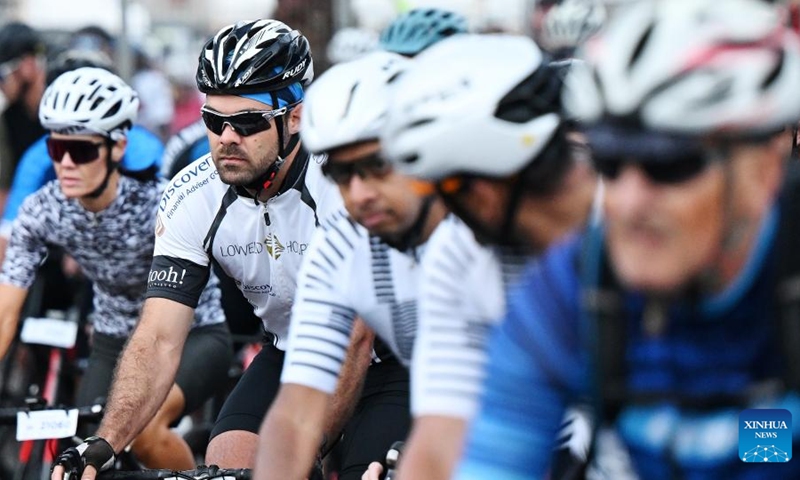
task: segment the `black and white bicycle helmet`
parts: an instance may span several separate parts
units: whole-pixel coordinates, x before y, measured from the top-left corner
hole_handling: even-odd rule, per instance
[[[299,31],[290,28],[282,22],[270,19],[253,21],[244,21],[225,27],[206,43],[200,55],[196,79],[199,90],[204,93],[225,94],[259,93],[279,90],[296,83],[306,86],[313,80],[313,64],[308,41]]]
[[[116,141],[125,137],[128,130],[136,120],[139,106],[138,94],[120,78],[107,70],[101,68],[83,67],[62,74],[47,88],[40,103],[39,118],[44,129],[66,134],[78,134],[85,133],[102,135]]]
[[[385,123],[391,84],[406,67],[411,60],[397,54],[381,51],[377,51],[359,59],[332,67],[309,88],[304,104],[304,110],[301,119],[301,137],[306,148],[313,153],[324,153],[338,147],[360,142],[378,139],[381,128]]]
[[[784,23],[779,10],[763,1],[749,0],[656,0],[629,3],[620,9],[605,30],[587,42],[580,55],[586,59],[588,68],[574,68],[567,81],[571,86],[564,100],[567,107],[577,117],[588,123],[616,124],[624,128],[666,132],[691,136],[709,135],[760,136],[774,132],[800,119],[800,39]]]

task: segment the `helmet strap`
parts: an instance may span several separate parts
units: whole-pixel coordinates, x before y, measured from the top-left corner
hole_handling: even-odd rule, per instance
[[[84,196],[86,198],[94,199],[99,197],[104,193],[108,186],[110,178],[114,171],[118,169],[119,163],[112,160],[111,151],[115,142],[113,142],[109,137],[105,141],[107,149],[106,162],[105,160],[106,168],[106,174],[102,182],[95,190]]]
[[[285,144],[284,139],[284,121],[282,117],[275,120],[278,140],[278,154],[274,163],[261,175],[252,182],[244,187],[255,191],[254,198],[254,202],[258,204],[258,199],[261,192],[271,187],[284,162],[286,157],[291,153],[299,142],[299,134],[293,134]],[[275,92],[270,92],[272,99],[273,106],[279,105],[279,100]]]

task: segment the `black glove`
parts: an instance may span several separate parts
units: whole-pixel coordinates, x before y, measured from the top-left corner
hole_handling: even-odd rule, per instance
[[[114,451],[110,444],[103,438],[93,436],[85,439],[83,443],[75,447],[68,448],[56,458],[51,469],[51,475],[54,468],[59,465],[65,469],[64,480],[79,480],[86,466],[90,465],[94,467],[98,472],[112,468],[116,458]]]

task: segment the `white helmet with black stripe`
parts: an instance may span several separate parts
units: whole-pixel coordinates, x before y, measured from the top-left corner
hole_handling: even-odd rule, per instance
[[[382,145],[388,157],[405,173],[430,180],[437,180],[457,173],[488,177],[506,177],[518,173],[538,159],[556,137],[563,122],[560,103],[562,79],[557,67],[547,62],[541,51],[530,38],[510,35],[472,35],[464,34],[443,40],[420,54],[397,82],[386,125],[381,135]]]
[[[636,2],[621,7],[613,21],[598,35],[591,39],[579,53],[587,62],[587,69],[574,69],[568,80],[571,94],[565,95],[565,105],[578,118],[589,123],[613,121],[622,125],[686,135],[726,134],[740,136],[768,134],[796,121],[800,116],[800,38],[785,25],[780,10],[762,1],[750,0],[657,0]]]

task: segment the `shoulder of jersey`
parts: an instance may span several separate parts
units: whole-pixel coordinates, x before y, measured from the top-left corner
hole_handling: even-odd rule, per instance
[[[163,191],[159,208],[162,212],[167,211],[176,206],[189,196],[195,196],[221,198],[227,191],[229,187],[221,181],[210,154],[209,153],[188,165],[176,174],[172,179],[168,180]]]
[[[356,250],[359,242],[369,241],[369,235],[367,230],[350,217],[346,210],[340,209],[331,214],[322,220],[319,227],[329,241],[328,245],[336,248],[339,252],[343,253]]]

